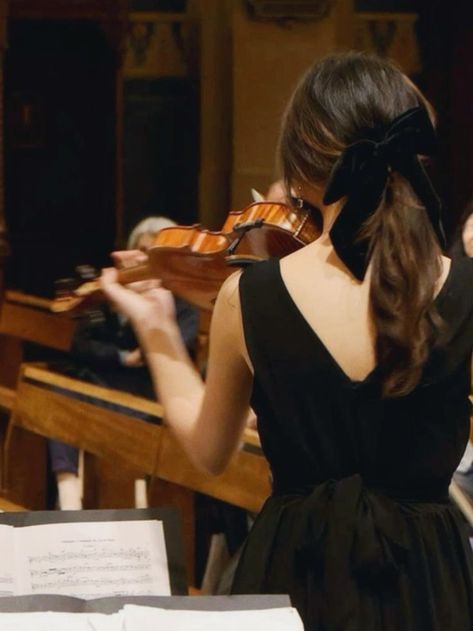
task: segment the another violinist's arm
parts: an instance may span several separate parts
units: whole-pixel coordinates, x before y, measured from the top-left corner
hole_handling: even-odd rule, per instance
[[[121,310],[126,313],[134,324],[161,402],[165,412],[165,418],[196,467],[217,475],[223,470],[237,446],[247,420],[252,379],[246,356],[242,327],[238,288],[238,277],[237,273],[227,280],[221,289],[214,310],[211,326],[208,368],[205,386],[188,355],[174,317],[170,317],[165,298],[169,298],[163,290],[157,290],[156,307],[151,309],[149,301],[114,283],[104,282],[104,289]]]

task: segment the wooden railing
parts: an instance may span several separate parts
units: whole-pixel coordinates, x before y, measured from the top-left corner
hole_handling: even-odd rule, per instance
[[[85,451],[135,470],[139,474],[154,476],[206,494],[251,511],[259,511],[270,490],[270,477],[268,464],[262,455],[257,434],[252,430],[245,431],[241,447],[235,454],[224,473],[216,477],[203,473],[194,467],[163,421],[163,411],[160,404],[140,397],[90,384],[52,371],[46,366],[34,364],[23,364],[21,371],[5,443],[4,468],[4,485],[8,490],[10,462],[16,455],[10,452],[11,435],[19,428],[46,437],[63,441]],[[152,422],[146,422],[136,416],[148,414]]]

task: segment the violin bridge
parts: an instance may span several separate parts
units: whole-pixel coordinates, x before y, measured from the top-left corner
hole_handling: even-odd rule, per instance
[[[228,248],[228,254],[230,255],[234,254],[234,253],[245,234],[249,231],[256,228],[261,228],[264,223],[264,218],[260,218],[256,220],[240,223],[235,224],[233,229],[237,234],[236,238],[233,240]]]

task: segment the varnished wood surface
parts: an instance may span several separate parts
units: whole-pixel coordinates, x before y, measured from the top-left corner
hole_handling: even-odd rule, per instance
[[[26,511],[26,508],[20,505],[10,501],[4,498],[0,498],[0,511],[3,512],[22,512]]]
[[[201,472],[193,466],[165,424],[153,424],[133,417],[133,411],[145,412],[162,419],[162,407],[157,403],[128,394],[104,388],[55,373],[42,366],[31,364],[23,364],[17,390],[17,396],[6,441],[5,466],[5,478],[8,482],[9,459],[15,456],[9,453],[9,441],[16,426],[39,435],[60,440],[103,458],[130,467],[143,475],[147,474],[223,500],[251,511],[258,511],[270,492],[270,478],[268,465],[261,452],[257,435],[254,430],[246,430],[240,450],[235,454],[224,473],[216,477]],[[119,406],[119,410],[109,408],[110,403]]]
[[[39,435],[59,440],[117,463],[123,462],[134,469],[149,475],[156,467],[156,459],[160,436],[160,427],[147,422],[139,422],[125,413],[135,401],[137,410],[144,411],[148,403],[153,404],[118,391],[115,402],[111,395],[112,391],[66,377],[38,367],[25,365],[22,369],[17,390],[17,401],[12,414],[11,423]],[[119,411],[109,409],[103,404],[112,403],[121,407]],[[9,435],[7,434],[7,453],[5,458],[6,464],[9,458],[8,449]],[[81,400],[81,396],[88,396],[92,402]],[[161,406],[156,411],[161,415]]]
[[[0,334],[11,336],[46,346],[57,350],[68,351],[70,347],[76,324],[74,319],[66,315],[57,316],[50,311],[52,301],[46,299],[14,291],[7,291],[0,312]]]
[[[270,493],[270,483],[269,470],[267,462],[261,453],[253,453],[246,451],[246,442],[242,447],[233,457],[223,474],[216,476],[207,475],[195,469],[169,430],[165,429],[163,435],[157,471],[157,477],[175,483],[257,513]]]
[[[26,306],[30,306],[35,308],[44,310],[49,312],[51,307],[52,301],[46,298],[30,294],[25,293],[17,290],[7,290],[5,294],[5,300],[11,303]]]
[[[12,410],[13,406],[16,399],[16,393],[15,389],[0,385],[0,407],[1,407],[7,410]]]
[[[23,365],[21,372],[19,387],[24,388],[27,381],[36,382],[37,386],[49,387],[59,389],[67,396],[83,395],[91,399],[95,399],[98,404],[105,402],[112,403],[131,410],[146,413],[161,419],[163,415],[163,410],[162,405],[154,401],[140,397],[124,391],[114,390],[69,377],[60,373],[50,370],[46,364],[31,363]]]

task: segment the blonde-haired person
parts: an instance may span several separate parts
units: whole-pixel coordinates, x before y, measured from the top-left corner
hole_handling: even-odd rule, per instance
[[[150,216],[140,221],[132,230],[127,241],[127,250],[140,250],[147,251],[153,244],[153,237],[159,233],[162,229],[174,227],[178,224],[171,219],[164,216]]]
[[[146,362],[129,321],[124,315],[106,305],[83,316],[77,327],[71,346],[70,359],[63,368],[69,374],[100,385],[126,391],[148,398],[154,398],[155,393]],[[51,439],[48,443],[52,471],[56,476],[59,508],[73,510],[82,508],[81,490],[78,475],[78,452],[76,448]],[[150,216],[138,223],[130,234],[127,245],[129,249],[140,250],[144,253],[151,247],[156,236],[160,230],[177,225],[170,218],[158,216]],[[198,310],[177,297],[174,302],[181,339],[188,352],[193,353],[197,339],[199,323]],[[147,416],[143,414],[142,419],[147,420]]]
[[[206,384],[197,375],[179,338],[171,296],[159,287],[142,296],[116,283],[116,270],[104,270],[101,281],[104,291],[133,322],[149,364],[169,424],[196,465],[215,474],[223,470],[239,443],[250,402],[257,415],[262,447],[273,469],[273,491],[251,529],[232,584],[234,593],[289,593],[308,631],[443,630],[473,628],[473,560],[463,520],[447,494],[451,478],[463,452],[469,433],[469,375],[473,336],[473,291],[473,263],[468,259],[452,262],[441,253],[444,241],[438,200],[421,160],[432,152],[435,140],[430,107],[418,89],[389,61],[356,52],[321,59],[307,71],[290,99],[282,124],[278,154],[287,191],[293,190],[304,205],[321,213],[324,227],[320,238],[285,258],[256,264],[227,280],[217,297],[210,334],[210,351]]]

